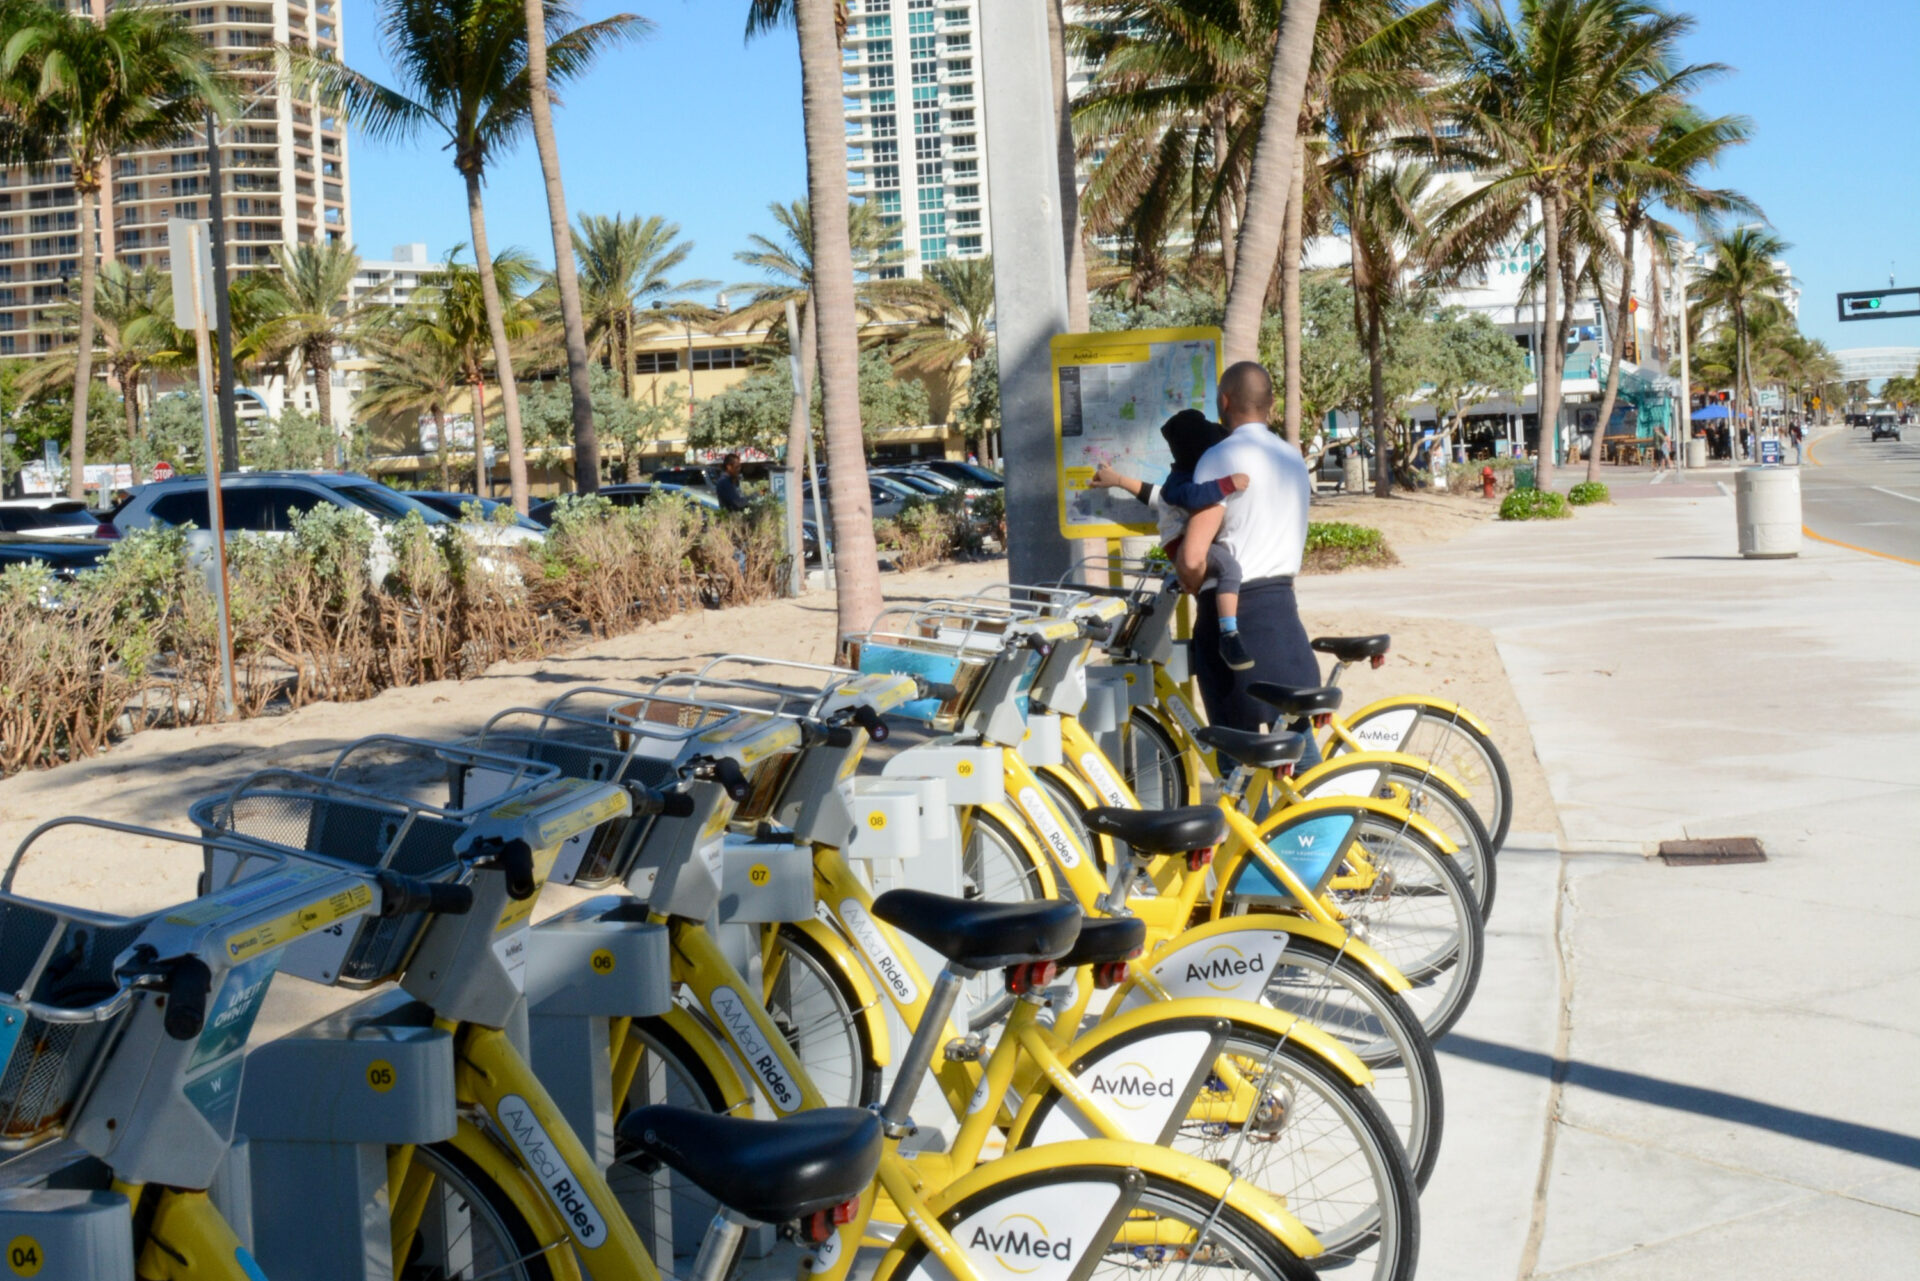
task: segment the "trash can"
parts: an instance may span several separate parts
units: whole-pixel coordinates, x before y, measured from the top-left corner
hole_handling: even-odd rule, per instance
[[[1686,441],[1685,465],[1689,468],[1704,468],[1708,462],[1708,442],[1702,438],[1691,438]]]
[[[1366,460],[1355,451],[1349,451],[1343,462],[1343,486],[1348,493],[1359,493],[1367,490],[1367,475]]]
[[[1739,553],[1746,558],[1781,558],[1797,556],[1800,549],[1802,522],[1798,471],[1779,467],[1747,467],[1737,471],[1735,495]]]
[[[1530,490],[1535,488],[1536,482],[1536,466],[1529,464],[1523,464],[1514,466],[1513,473],[1513,489],[1518,490]]]

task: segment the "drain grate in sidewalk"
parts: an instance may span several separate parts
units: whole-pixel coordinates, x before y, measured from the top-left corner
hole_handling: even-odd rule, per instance
[[[1759,840],[1750,836],[1697,840],[1680,840],[1661,842],[1658,855],[1668,866],[1696,866],[1764,862],[1768,858]]]

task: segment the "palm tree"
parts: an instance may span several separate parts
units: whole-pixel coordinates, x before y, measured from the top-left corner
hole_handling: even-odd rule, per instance
[[[1674,70],[1672,55],[1689,22],[1642,0],[1524,0],[1517,21],[1498,0],[1472,0],[1464,18],[1453,25],[1443,51],[1454,72],[1447,107],[1490,180],[1469,190],[1449,209],[1438,255],[1456,266],[1482,258],[1496,246],[1521,240],[1538,227],[1544,253],[1540,311],[1548,337],[1536,363],[1540,433],[1537,484],[1549,487],[1557,443],[1564,345],[1559,336],[1562,291],[1570,284],[1577,256],[1561,240],[1570,205],[1602,165],[1634,150],[1670,116],[1677,99],[1718,67],[1689,66]]]
[[[171,291],[168,276],[150,265],[136,271],[111,261],[103,266],[96,286],[95,317],[101,353],[112,381],[120,389],[134,482],[141,482],[145,468],[139,399],[142,375],[155,366],[167,364],[174,333],[171,323]],[[78,346],[64,348],[27,366],[17,385],[19,393],[31,399],[60,386],[71,387],[80,352]],[[56,324],[63,333],[78,326],[80,309],[77,299],[61,306]]]
[[[225,115],[236,100],[232,82],[215,68],[210,50],[171,7],[136,3],[120,5],[97,20],[88,9],[70,12],[63,4],[17,0],[7,8],[7,37],[0,51],[0,117],[5,117],[5,158],[15,163],[44,162],[57,152],[70,165],[79,207],[79,313],[73,374],[70,496],[84,497],[87,411],[96,329],[100,196],[109,157],[129,151],[170,144],[186,138],[210,108]]]
[[[531,123],[545,184],[556,268],[555,274],[569,373],[576,487],[580,492],[594,492],[599,485],[599,446],[593,418],[585,325],[552,117],[548,75],[547,27],[557,15],[540,0],[524,0]],[[634,39],[653,29],[651,23],[632,14],[621,14],[614,20],[623,23],[623,33]]]
[[[386,61],[399,72],[396,87],[386,86],[327,57],[293,49],[288,56],[298,84],[312,86],[375,139],[408,143],[424,132],[444,132],[465,187],[477,278],[485,304],[489,337],[500,379],[513,505],[523,514],[528,505],[527,463],[506,316],[488,246],[482,189],[487,166],[495,153],[511,146],[529,122],[533,97],[528,66],[528,24],[524,9],[512,0],[383,0],[380,35]],[[607,45],[632,34],[631,14],[566,29],[571,10],[564,0],[546,0],[547,83],[557,86],[580,77]]]
[[[1086,253],[1080,209],[1077,158],[1069,93],[1069,71],[1067,58],[1065,0],[1046,0],[1056,143],[1056,161],[1061,204],[1061,219],[1066,276],[1069,332],[1085,332],[1090,326]]]
[[[319,418],[330,431],[333,425],[331,376],[335,348],[350,343],[366,317],[366,307],[352,304],[351,284],[360,267],[360,256],[350,247],[333,241],[324,244],[308,243],[275,249],[279,271],[273,285],[284,307],[258,327],[256,343],[263,354],[297,364],[314,381]],[[296,379],[289,377],[289,391]]]
[[[1347,231],[1350,243],[1357,330],[1369,362],[1369,415],[1373,423],[1376,497],[1390,497],[1392,476],[1385,384],[1388,315],[1419,294],[1418,259],[1426,253],[1439,206],[1430,192],[1432,173],[1422,162],[1402,160],[1385,161],[1368,154],[1340,172],[1332,185],[1337,217]]]
[[[748,37],[790,19],[797,29],[802,75],[802,103],[808,162],[808,206],[812,213],[813,298],[824,414],[833,528],[838,570],[837,630],[843,634],[864,631],[883,606],[859,407],[859,329],[848,205],[840,39],[844,14],[834,0],[751,0],[747,28]]]
[[[808,202],[804,199],[785,204],[773,202],[767,208],[783,234],[771,237],[755,233],[748,238],[749,249],[734,253],[735,260],[760,272],[767,279],[738,287],[752,291],[748,303],[730,315],[731,320],[742,325],[780,324],[788,301],[805,311],[814,283],[814,226]],[[923,295],[919,282],[877,279],[874,271],[897,260],[898,255],[887,248],[895,233],[872,203],[849,203],[847,224],[852,255],[862,274],[855,284],[855,300],[861,320],[870,319],[883,308],[900,309],[913,306]]]
[[[355,402],[357,413],[375,418],[390,415],[430,416],[435,424],[441,488],[451,488],[447,408],[466,375],[460,359],[451,345],[406,335],[404,317],[393,316],[364,330],[357,343],[371,360]]]
[[[690,293],[711,289],[717,282],[701,279],[672,279],[694,248],[693,242],[680,240],[680,227],[656,215],[644,217],[581,215],[572,242],[578,259],[582,309],[589,353],[619,371],[622,396],[633,397],[636,376],[634,338],[640,314],[657,301],[668,304],[662,310],[684,320],[707,314],[711,310],[687,297]]]
[[[1792,247],[1777,235],[1759,226],[1742,226],[1715,239],[1709,247],[1711,257],[1706,271],[1694,277],[1693,301],[1719,311],[1731,327],[1735,405],[1743,408],[1757,426],[1751,338],[1757,318],[1782,309],[1782,298],[1792,281],[1777,261]],[[1731,435],[1734,457],[1738,459],[1740,434],[1736,414]]]
[[[443,270],[430,277],[414,295],[398,323],[401,339],[439,348],[449,362],[456,365],[469,392],[473,422],[476,492],[484,497],[488,492],[485,452],[487,437],[485,418],[486,362],[489,354],[498,351],[497,337],[503,332],[509,342],[530,336],[538,326],[530,305],[519,293],[537,274],[529,258],[511,248],[492,258],[488,281],[477,266],[458,262],[461,246],[454,247]],[[512,381],[511,359],[503,364],[496,359],[495,370],[503,404],[508,403]],[[506,299],[497,308],[491,299]]]
[[[1234,275],[1228,290],[1224,327],[1223,358],[1229,362],[1257,359],[1264,302],[1280,248],[1289,189],[1294,175],[1294,155],[1299,144],[1297,124],[1315,40],[1321,0],[1291,0],[1282,8],[1267,81],[1267,97],[1248,175],[1245,208],[1236,242]]]
[[[906,335],[891,350],[894,365],[920,373],[950,376],[961,366],[983,358],[991,343],[994,296],[994,266],[991,257],[976,259],[949,259],[927,264],[916,304],[926,312],[927,322]]]
[[[1594,447],[1589,451],[1588,481],[1600,480],[1601,445],[1617,399],[1626,335],[1632,323],[1632,299],[1636,246],[1643,229],[1666,240],[1678,233],[1652,216],[1655,207],[1665,207],[1709,226],[1718,216],[1732,212],[1756,212],[1752,203],[1735,191],[1705,188],[1699,180],[1703,171],[1716,166],[1722,154],[1750,137],[1750,123],[1743,117],[1705,118],[1690,108],[1677,109],[1644,148],[1601,167],[1601,188],[1621,238],[1621,286],[1609,339],[1609,363]]]

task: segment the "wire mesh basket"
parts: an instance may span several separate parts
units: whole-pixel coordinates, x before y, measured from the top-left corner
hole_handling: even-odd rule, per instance
[[[179,908],[174,905],[136,916],[124,916],[50,903],[15,893],[14,882],[23,862],[32,854],[72,856],[59,838],[76,836],[93,847],[116,834],[186,846],[198,855],[207,843],[196,838],[73,816],[43,824],[21,841],[0,883],[0,1150],[20,1150],[60,1137],[84,1103],[135,1008],[134,990],[116,970],[122,959],[156,919]],[[235,861],[277,861],[252,851],[234,850]]]
[[[303,853],[355,867],[391,870],[422,881],[451,881],[466,875],[458,850],[471,825],[504,801],[533,791],[559,776],[552,766],[447,744],[382,735],[359,740],[342,751],[324,777],[280,769],[256,772],[225,793],[200,800],[189,808],[190,819],[208,838],[238,837],[248,844]],[[337,925],[287,947],[281,968],[317,982],[353,988],[370,987],[399,977],[434,918],[427,914],[411,913],[389,918],[364,917]],[[247,875],[250,869],[221,846],[208,849],[206,887],[215,891]],[[491,771],[487,787],[459,786],[478,767]],[[369,775],[386,782],[377,789],[342,780]]]
[[[1117,660],[1165,661],[1170,651],[1180,593],[1171,585],[1172,566],[1163,559],[1114,556],[1098,556],[1082,559],[1069,573],[1068,578],[1083,575],[1095,584],[1077,588],[1089,594],[1123,599],[1128,609],[1125,616],[1106,638],[1105,650]]]
[[[882,612],[867,632],[842,637],[842,659],[862,673],[884,673],[911,676],[939,691],[899,706],[893,714],[923,723],[938,733],[955,733],[974,708],[994,665],[1005,661],[1023,665],[1013,685],[1022,702],[1037,670],[1038,652],[1009,650],[1008,631],[1016,624],[1030,620],[1033,612],[991,602],[939,602],[913,607],[895,607]]]

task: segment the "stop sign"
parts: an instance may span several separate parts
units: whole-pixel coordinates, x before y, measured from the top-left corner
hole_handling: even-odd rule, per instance
[[[174,469],[169,463],[163,460],[156,463],[152,470],[152,478],[156,481],[163,481],[171,479],[174,474]]]

